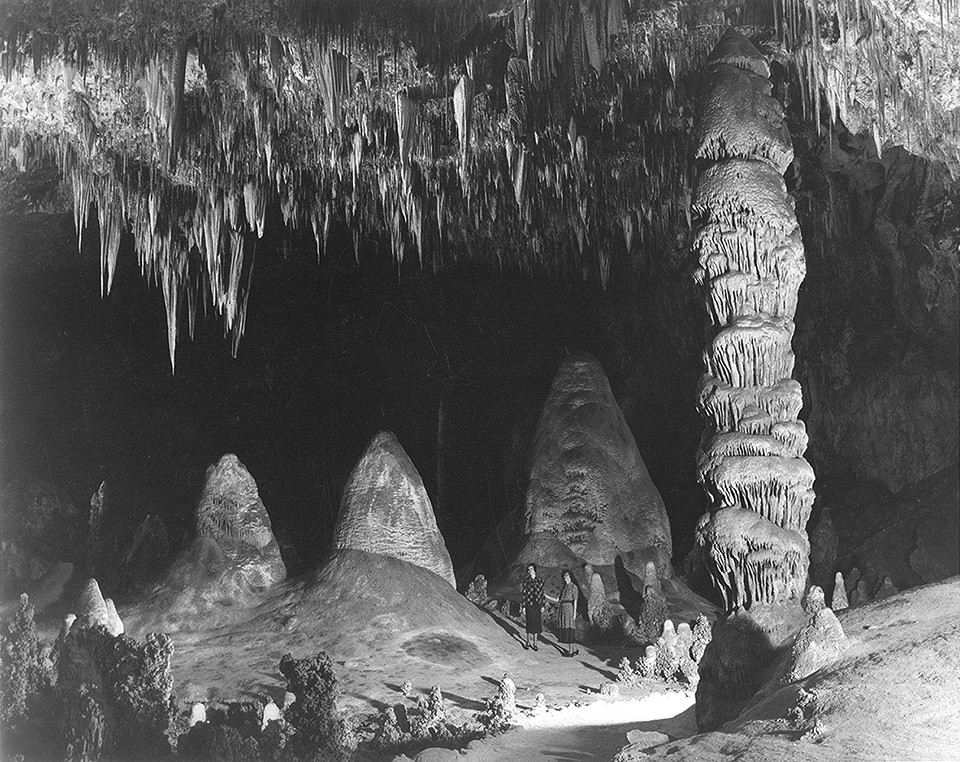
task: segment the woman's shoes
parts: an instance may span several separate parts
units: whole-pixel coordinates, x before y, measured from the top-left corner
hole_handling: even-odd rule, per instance
[[[579,654],[579,649],[575,649],[575,650],[571,652],[569,651],[562,654],[563,657],[571,658]]]
[[[530,648],[529,644],[525,643],[523,645],[523,649],[525,650],[529,650]]]
[[[534,651],[538,651],[538,647],[535,643],[532,647],[532,648]]]

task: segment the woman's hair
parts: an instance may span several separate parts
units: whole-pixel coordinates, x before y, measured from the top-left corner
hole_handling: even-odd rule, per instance
[[[569,576],[571,582],[573,582],[574,578],[572,572],[568,569],[563,569],[561,573],[561,578],[563,579],[565,577]]]
[[[525,567],[525,571],[530,569],[532,568],[536,573],[538,570],[537,566],[535,563],[531,562],[532,563],[528,563]]]

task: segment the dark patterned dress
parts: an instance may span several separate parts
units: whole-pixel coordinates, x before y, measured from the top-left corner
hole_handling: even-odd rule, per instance
[[[560,631],[560,641],[568,643],[572,643],[574,639],[575,619],[576,607],[579,596],[579,590],[576,584],[571,582],[563,585],[559,600],[559,619],[558,623]]]
[[[541,610],[545,603],[543,580],[536,578],[530,579],[528,576],[522,583],[522,604],[525,609],[525,628],[527,633],[538,634],[542,632],[542,625]]]

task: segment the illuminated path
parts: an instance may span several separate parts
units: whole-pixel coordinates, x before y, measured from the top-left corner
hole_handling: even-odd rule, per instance
[[[470,762],[493,762],[497,760],[511,760],[529,762],[592,760],[611,760],[620,748],[627,744],[626,733],[631,730],[657,731],[669,735],[671,739],[696,734],[693,693],[670,692],[652,694],[643,698],[606,701],[599,698],[588,704],[549,711],[537,717],[522,717],[522,727],[498,736],[471,743],[461,759]]]

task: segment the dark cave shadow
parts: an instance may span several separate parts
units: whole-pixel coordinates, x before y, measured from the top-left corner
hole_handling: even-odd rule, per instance
[[[521,636],[519,628],[510,620],[502,617],[502,616],[490,609],[484,609],[490,616],[493,620],[499,626],[513,639],[522,645],[525,643],[525,638]]]
[[[443,691],[443,697],[461,708],[470,710],[483,711],[486,707],[486,702],[481,700],[467,698],[454,693]]]
[[[599,667],[582,660],[578,660],[579,663],[584,666],[599,673],[607,679],[612,681],[616,679],[616,673],[608,671]]]
[[[390,705],[384,702],[370,697],[357,692],[346,694],[355,698],[360,699],[365,702],[378,712],[382,711],[392,705]]]
[[[383,682],[384,687],[399,693],[403,694],[403,690],[401,686],[391,683]]]
[[[585,694],[592,695],[598,693],[597,689],[594,687],[581,684],[578,688],[580,692]]]
[[[560,654],[565,653],[565,649],[561,646],[559,640],[555,639],[551,641],[551,640],[546,639],[545,635],[541,633],[539,637],[538,644],[542,644],[550,646]]]
[[[636,620],[639,615],[642,599],[642,594],[637,592],[629,575],[625,567],[621,556],[617,555],[615,559],[614,568],[618,591],[620,599],[620,603],[629,615]]]
[[[494,686],[499,686],[500,682],[500,679],[495,678],[483,675],[480,678]]]

